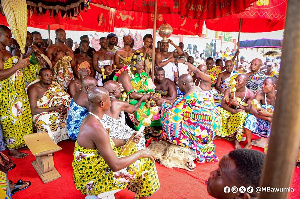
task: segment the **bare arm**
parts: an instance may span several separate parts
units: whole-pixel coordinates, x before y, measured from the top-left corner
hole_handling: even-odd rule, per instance
[[[0,52],[0,80],[3,80],[8,78],[14,74],[17,70],[27,66],[29,65],[29,58],[25,58],[24,60],[22,54],[21,56],[17,64],[16,64],[12,67],[8,69],[4,69],[4,64],[2,60],[3,60],[3,54],[4,53]]]
[[[167,80],[168,82],[168,96],[162,98],[167,102],[165,103],[173,103],[177,95],[176,87],[175,86],[174,82],[170,81],[172,80]]]
[[[190,63],[189,62],[185,62],[185,63],[188,67],[190,71],[191,70],[196,76],[196,78],[199,78],[203,80],[204,81],[211,83],[211,77],[205,73],[200,71],[200,70]]]
[[[122,85],[126,93],[127,93],[132,90],[133,90],[133,88],[131,82],[130,82],[131,80],[129,76],[126,72],[123,72],[118,79],[118,83],[119,81]],[[139,100],[139,99],[143,97],[143,94],[142,94],[135,92],[131,92],[129,95],[130,98],[133,99]]]
[[[169,43],[175,47],[177,51],[178,55],[182,55],[185,53],[183,51],[179,46],[175,45],[173,41],[169,39]]]
[[[76,86],[74,81],[73,81],[69,84],[68,89],[68,91],[72,99],[75,95],[76,93]]]
[[[96,71],[99,73],[101,73],[101,71],[99,67],[98,66],[99,53],[97,52],[93,54],[93,67],[95,70]]]
[[[223,75],[223,73],[220,73],[218,76],[218,78],[215,86],[217,90],[218,90],[222,93],[224,93],[225,90],[222,88],[221,87],[221,83]]]
[[[103,158],[111,169],[115,172],[127,167],[133,163],[140,158],[147,157],[153,158],[152,154],[146,149],[147,150],[142,150],[135,153],[129,156],[120,158],[117,157],[110,144],[109,136],[102,126],[101,127],[95,128],[90,128],[90,134],[89,139],[91,139],[94,144]],[[96,129],[97,131],[94,130]]]
[[[118,103],[122,103],[121,106],[121,110],[124,110],[125,112],[132,113],[136,112],[139,108],[142,102],[146,100],[148,97],[149,99],[149,95],[147,94],[145,95],[143,95],[139,100],[137,104],[133,105],[129,104],[129,103],[121,101],[121,102]]]
[[[117,51],[115,57],[115,65],[118,67],[116,68],[120,68],[119,69],[123,67],[123,64],[120,64],[120,59],[119,55],[120,57],[119,51]]]

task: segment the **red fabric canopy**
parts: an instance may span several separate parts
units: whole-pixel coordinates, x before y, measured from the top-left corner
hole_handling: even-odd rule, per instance
[[[238,32],[239,28],[240,18],[242,21],[241,32],[267,32],[284,29],[285,17],[286,16],[287,0],[259,0],[248,10],[241,13],[222,18],[206,20],[206,27],[211,30],[227,32]]]
[[[158,14],[157,19],[157,27],[159,27],[165,21],[172,26],[173,30],[173,34],[188,35],[201,35],[202,33],[202,29],[204,21],[197,19],[193,19],[185,17],[183,17],[177,14]],[[120,28],[124,27],[132,29],[151,29],[153,28],[154,20],[154,14],[147,13],[143,13],[131,11],[118,11],[118,9],[115,13],[115,20],[114,20],[116,28]]]
[[[158,0],[158,13],[163,14],[168,14],[173,13],[192,18],[203,19],[209,19],[226,16],[244,11],[248,7],[257,0]],[[119,10],[134,11],[148,13],[154,13],[154,8],[155,0],[91,0],[91,3],[99,4],[102,5]]]

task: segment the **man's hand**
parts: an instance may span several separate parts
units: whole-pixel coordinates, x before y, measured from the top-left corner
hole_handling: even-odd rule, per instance
[[[149,158],[153,161],[155,161],[155,158],[152,152],[148,149],[143,149],[139,151],[136,153],[140,153],[140,157],[143,158]]]
[[[235,114],[239,112],[243,111],[243,109],[234,109],[233,112],[233,114]]]
[[[146,101],[150,98],[150,94],[144,94],[141,99],[143,100],[141,101]]]
[[[61,105],[53,107],[53,111],[59,112],[59,113],[64,115],[65,113],[66,115],[67,109],[64,105]]]
[[[23,68],[29,65],[30,64],[29,59],[30,58],[24,58],[23,60],[23,56],[21,53],[19,60],[17,64],[19,69]]]
[[[137,144],[139,143],[141,136],[142,135],[137,135],[137,132],[136,132],[134,133],[133,133],[129,139],[130,140],[131,140]]]
[[[170,39],[167,41],[172,45],[174,46],[175,45],[173,41]]]
[[[238,106],[240,105],[236,100],[235,98],[230,98],[229,101],[230,104],[237,107]]]

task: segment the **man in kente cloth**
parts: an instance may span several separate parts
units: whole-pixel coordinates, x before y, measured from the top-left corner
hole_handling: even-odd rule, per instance
[[[264,80],[262,87],[262,91],[258,92],[255,97],[251,104],[252,104],[250,111],[251,114],[247,116],[244,128],[247,142],[246,148],[252,148],[251,137],[252,133],[260,137],[252,143],[256,146],[261,146],[263,149],[268,143],[268,139],[270,135],[273,115],[275,105],[276,97],[276,77],[269,77]],[[253,103],[256,101],[257,104]]]
[[[144,69],[144,61],[142,57],[138,51],[133,56],[130,65],[125,66],[117,72],[113,80],[121,83],[129,99],[129,104],[134,105],[144,96],[142,95],[147,95],[146,100],[151,96],[151,101],[143,102],[138,110],[134,114],[134,116],[129,114],[129,116],[134,125],[135,130],[139,130],[143,124],[145,126],[157,127],[161,128],[161,121],[157,117],[157,111],[152,111],[152,115],[150,110],[154,110],[156,105],[155,100],[158,100],[157,95],[151,94],[149,93],[154,93],[155,86],[152,81],[152,80],[143,69]]]
[[[249,89],[246,86],[248,78],[246,74],[239,74],[236,78],[236,84],[232,83],[231,87],[225,90],[224,96],[221,103],[221,108],[219,110],[222,117],[222,126],[221,131],[217,132],[217,136],[223,137],[230,140],[234,142],[235,149],[241,148],[239,143],[243,136],[243,131],[244,123],[249,112],[251,104],[251,101],[255,96],[253,92]]]
[[[257,58],[253,59],[255,60],[252,60],[250,67],[251,70],[247,75],[249,79],[248,80],[247,87],[256,94],[257,93],[260,91],[261,91],[264,80],[267,78],[264,73],[260,71],[260,69],[262,65],[262,60]]]
[[[174,144],[195,150],[197,154],[196,160],[201,163],[219,161],[215,154],[215,146],[213,143],[213,138],[220,129],[221,121],[218,111],[214,105],[212,96],[207,92],[203,91],[199,87],[194,85],[192,76],[185,74],[179,77],[178,83],[179,89],[185,93],[185,95],[178,97],[172,105],[163,104],[162,111],[163,137],[165,137]]]
[[[15,56],[14,57],[6,50],[6,46],[10,46],[12,42],[12,35],[10,29],[4,25],[0,25],[0,97],[0,121],[2,125],[3,134],[7,145],[8,151],[8,155],[15,158],[25,158],[28,154],[20,152],[16,149],[26,146],[22,136],[32,133],[32,118],[30,106],[27,93],[25,87],[24,77],[21,69],[29,65],[29,58],[23,59],[23,55],[19,58]]]
[[[67,115],[67,132],[69,137],[73,140],[77,140],[77,138],[82,121],[88,114],[88,109],[89,105],[88,104],[88,100],[87,96],[88,90],[97,86],[97,82],[95,78],[88,76],[86,76],[86,77],[82,79],[81,89],[79,90],[71,100]]]
[[[56,43],[52,45],[49,46],[46,51],[47,53],[47,57],[51,60],[53,69],[54,79],[64,90],[67,90],[68,86],[70,82],[74,77],[73,72],[75,64],[74,54],[71,48],[70,48],[66,45],[65,44],[66,38],[66,34],[64,30],[62,29],[58,29],[55,31],[56,37]]]
[[[100,38],[100,43],[101,47],[100,50],[93,54],[93,63],[94,69],[96,72],[95,78],[96,78],[98,82],[98,86],[103,86],[102,78],[105,71],[104,67],[110,65],[112,66],[114,63],[114,53],[107,50],[108,46],[108,41],[105,37],[101,37],[103,38]]]
[[[130,64],[132,57],[135,52],[135,50],[131,47],[132,41],[133,41],[131,36],[130,35],[126,35],[123,37],[124,47],[120,49],[116,52],[115,59],[115,63],[118,69],[119,69],[129,64]]]
[[[104,88],[109,92],[111,103],[111,108],[107,111],[106,111],[101,120],[101,121],[103,125],[106,129],[110,128],[110,136],[111,138],[122,139],[129,139],[135,131],[126,124],[124,111],[125,112],[129,113],[133,113],[135,112],[139,109],[142,102],[145,101],[148,96],[146,95],[142,96],[139,100],[137,104],[133,105],[132,105],[125,101],[120,100],[122,95],[122,91],[123,89],[120,85],[120,84],[114,81],[110,80],[111,81],[108,81],[104,84]],[[137,145],[137,149],[139,150],[145,148],[145,139],[144,135],[141,135],[141,137],[140,141]]]
[[[72,164],[73,170],[73,177],[76,189],[81,191],[82,194],[102,198],[102,196],[97,194],[105,193],[110,199],[117,190],[128,188],[128,190],[135,192],[135,198],[143,199],[154,194],[159,189],[160,185],[153,156],[148,149],[143,149],[136,152],[136,148],[134,147],[129,149],[129,153],[127,155],[123,155],[117,147],[123,146],[127,141],[124,139],[116,139],[110,138],[108,133],[102,124],[101,120],[105,112],[110,109],[111,103],[108,92],[105,88],[95,87],[88,91],[89,109],[89,114],[83,121],[79,133],[77,141],[75,144],[74,157]],[[137,135],[127,142],[138,142],[139,138]]]
[[[55,143],[68,139],[66,124],[66,118],[67,108],[70,102],[70,97],[60,86],[60,85],[53,81],[53,74],[51,69],[46,68],[42,68],[39,73],[40,79],[39,81],[28,86],[28,93],[30,104],[31,109],[33,117],[33,122],[37,129],[37,132],[46,132]]]
[[[74,57],[75,61],[75,65],[74,76],[77,77],[78,77],[78,71],[82,68],[86,68],[89,72],[91,77],[93,77],[95,76],[95,72],[94,70],[92,58],[87,55],[87,52],[89,48],[89,42],[85,40],[82,40],[79,45],[80,53],[75,55]]]
[[[225,90],[228,88],[230,80],[231,80],[237,76],[237,72],[232,70],[234,68],[232,60],[228,60],[226,61],[225,62],[225,71],[219,74],[216,85],[215,86],[218,91],[222,94],[224,94]]]

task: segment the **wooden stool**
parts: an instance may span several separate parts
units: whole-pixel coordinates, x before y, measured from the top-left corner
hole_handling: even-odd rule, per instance
[[[58,172],[54,166],[53,155],[53,153],[58,151],[62,149],[62,148],[57,145],[49,136],[47,133],[33,133],[35,134],[25,135],[24,138],[25,142],[32,153],[36,157],[36,161],[33,161],[32,164],[33,166],[44,183],[47,183],[56,179],[60,178],[61,176]]]

